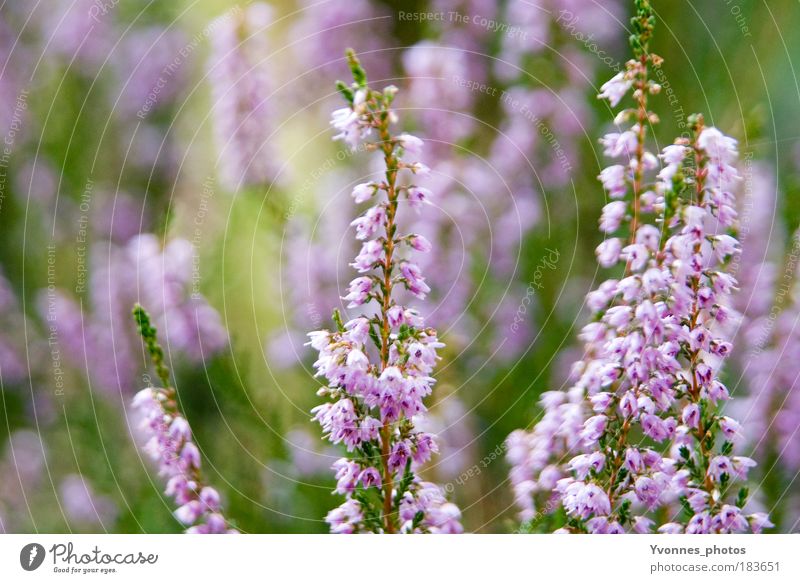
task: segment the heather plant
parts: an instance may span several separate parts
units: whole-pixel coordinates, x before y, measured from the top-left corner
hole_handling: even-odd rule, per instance
[[[298,21],[285,43],[309,69],[285,82],[295,99],[275,100],[287,124],[309,118],[309,111],[329,107],[330,96],[319,83],[335,64],[335,43],[355,44],[373,79],[403,77],[405,86],[395,102],[409,131],[425,131],[425,163],[436,169],[427,180],[437,199],[427,212],[411,215],[407,228],[426,237],[437,250],[416,259],[432,289],[423,304],[412,297],[408,305],[425,310],[427,324],[448,332],[444,352],[450,364],[439,371],[437,390],[426,418],[439,436],[439,456],[426,475],[434,481],[451,482],[473,465],[471,460],[498,446],[517,421],[503,414],[513,398],[512,390],[487,394],[485,388],[529,350],[528,366],[535,369],[556,334],[537,332],[541,316],[549,310],[561,282],[548,285],[544,294],[530,292],[531,261],[523,243],[546,233],[548,217],[570,213],[571,189],[583,179],[574,169],[582,167],[586,129],[595,119],[586,101],[596,69],[604,65],[584,51],[583,38],[588,35],[611,44],[620,2],[546,2],[546,9],[531,10],[530,3],[438,0],[431,5],[444,14],[478,15],[520,27],[517,33],[509,36],[457,17],[420,25],[402,20],[409,7],[388,7],[370,2],[321,3],[292,15]],[[342,196],[376,167],[360,164],[364,158],[339,151],[332,166],[321,163],[308,172],[296,175],[295,201],[286,216],[281,271],[281,314],[286,324],[268,334],[266,352],[269,367],[289,379],[302,364],[303,331],[320,326],[320,316],[339,304],[343,285],[350,280],[349,268],[340,256],[350,254],[352,243],[341,238],[352,218],[346,206],[332,200],[333,192]],[[453,493],[459,503],[503,478],[499,463]],[[482,436],[448,438],[499,418],[504,420]],[[553,230],[555,249],[572,244],[569,232]],[[467,405],[456,420],[446,419],[454,400]],[[472,520],[493,520],[501,503]],[[482,381],[461,385],[465,377],[478,374]],[[282,75],[277,63],[269,61],[273,77]],[[316,187],[324,175],[325,188]]]
[[[345,502],[325,517],[334,533],[372,532],[377,533],[413,532],[452,533],[461,532],[459,509],[447,501],[440,486],[422,480],[417,470],[438,450],[434,436],[416,428],[415,419],[427,411],[423,401],[430,394],[435,380],[430,376],[437,360],[437,350],[443,346],[434,329],[426,327],[419,313],[398,303],[400,287],[422,301],[430,290],[417,264],[408,256],[412,251],[431,252],[430,242],[419,234],[402,232],[399,221],[401,205],[422,213],[432,194],[428,189],[404,180],[424,177],[430,170],[416,158],[422,150],[423,140],[406,133],[393,133],[391,126],[399,121],[391,106],[398,89],[392,85],[379,92],[368,85],[366,73],[352,50],[347,55],[354,82],[350,85],[336,84],[349,105],[334,112],[331,123],[339,133],[334,138],[344,140],[353,150],[363,142],[366,150],[382,156],[385,173],[382,180],[359,184],[352,192],[355,203],[371,202],[371,206],[351,224],[363,246],[351,265],[360,275],[351,282],[347,297],[348,308],[361,308],[362,314],[345,322],[337,310],[334,314],[335,330],[312,331],[310,345],[320,353],[314,368],[328,383],[317,393],[329,400],[312,411],[331,443],[344,445],[349,454],[333,463],[337,481],[336,492],[345,496]]]
[[[648,50],[655,19],[648,0],[637,0],[630,41],[634,58],[600,90],[613,108],[630,94],[635,106],[623,109],[615,120],[621,129],[602,138],[605,154],[622,162],[605,168],[599,177],[611,202],[604,207],[599,228],[609,236],[597,248],[597,260],[603,268],[621,267],[621,277],[607,280],[586,297],[593,320],[581,330],[585,357],[574,365],[575,383],[566,391],[551,391],[542,395],[543,417],[530,432],[517,431],[508,438],[508,457],[513,466],[511,477],[523,520],[532,521],[552,514],[559,532],[620,533],[624,532],[699,533],[758,532],[772,525],[764,512],[746,512],[750,498],[745,481],[755,461],[734,451],[741,436],[741,425],[721,411],[731,396],[719,373],[732,348],[729,337],[738,317],[730,299],[737,282],[730,272],[731,260],[739,254],[734,193],[740,177],[736,168],[737,141],[706,125],[700,114],[689,117],[691,136],[664,148],[658,157],[649,151],[648,131],[659,119],[648,107],[649,96],[659,94],[660,86],[649,78],[651,70],[661,66],[661,58]]]
[[[186,532],[190,534],[218,534],[239,532],[229,524],[222,512],[220,497],[216,489],[205,484],[201,471],[200,451],[193,441],[191,427],[180,411],[177,400],[177,393],[170,381],[170,373],[164,361],[164,352],[158,341],[156,329],[151,323],[148,313],[138,303],[133,310],[134,320],[161,383],[161,387],[148,387],[141,390],[133,397],[132,406],[141,414],[141,429],[146,439],[143,450],[157,465],[159,473],[166,481],[165,495],[171,497],[178,506],[174,513],[175,518],[187,528]]]

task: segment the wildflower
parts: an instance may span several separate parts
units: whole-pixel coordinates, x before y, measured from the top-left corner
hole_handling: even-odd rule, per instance
[[[609,267],[625,262],[624,278],[605,282],[588,297],[594,320],[580,332],[586,358],[575,366],[577,381],[564,395],[543,397],[544,416],[529,434],[513,434],[512,478],[524,517],[538,500],[556,500],[568,517],[567,532],[611,533],[631,527],[638,532],[680,533],[735,532],[759,529],[763,517],[750,521],[741,513],[742,493],[734,505],[729,499],[732,482],[745,479],[753,460],[730,454],[743,429],[732,417],[719,415],[716,406],[729,398],[728,390],[718,377],[723,357],[731,351],[725,323],[737,318],[729,297],[737,282],[728,271],[730,258],[739,255],[739,244],[733,234],[732,186],[738,181],[735,141],[704,125],[702,116],[690,116],[691,136],[665,148],[658,158],[647,150],[645,122],[655,119],[648,108],[647,96],[659,92],[648,76],[648,66],[661,60],[647,51],[653,20],[649,2],[639,2],[632,45],[634,56],[625,70],[603,86],[601,95],[615,105],[632,89],[637,108],[620,121],[636,117],[630,129],[608,135],[603,142],[610,157],[631,154],[628,166],[612,165],[601,172],[599,179],[612,198],[619,198],[604,207],[600,227],[609,237],[596,250],[599,265]],[[694,514],[657,526],[661,510],[683,496]],[[642,192],[656,192],[661,201],[645,210],[639,197]],[[712,218],[731,234],[709,233]],[[633,447],[642,435],[654,448]],[[562,476],[552,488],[549,477],[552,468]],[[629,513],[632,502],[638,516]],[[659,158],[664,166],[656,172]]]
[[[337,330],[309,332],[310,344],[320,355],[315,365],[317,375],[325,378],[328,387],[324,392],[333,400],[313,408],[312,413],[331,443],[344,443],[349,455],[334,463],[337,483],[335,491],[347,500],[325,518],[334,533],[375,532],[461,532],[459,509],[446,500],[440,487],[419,478],[417,469],[438,450],[433,435],[416,429],[414,424],[426,410],[423,400],[431,393],[434,379],[430,376],[438,358],[437,350],[442,347],[433,329],[425,327],[420,315],[396,302],[395,286],[401,284],[420,300],[430,291],[418,264],[399,254],[407,251],[430,252],[433,245],[419,234],[400,234],[396,216],[402,193],[417,212],[432,194],[420,186],[399,187],[395,173],[387,172],[388,182],[380,187],[370,183],[357,186],[352,195],[356,202],[372,201],[374,205],[352,223],[363,246],[351,266],[364,275],[353,279],[345,299],[351,309],[374,301],[378,305],[377,316],[359,316],[344,323],[336,311]],[[352,52],[347,55],[356,83],[340,89],[350,105],[334,112],[332,124],[339,133],[334,138],[345,140],[352,149],[371,135],[376,133],[384,146],[381,150],[389,168],[405,168],[420,176],[428,171],[419,161],[406,162],[406,156],[420,154],[423,140],[405,133],[392,137],[389,125],[397,119],[390,107],[397,89],[389,88],[380,93],[368,87],[362,67]],[[380,503],[363,491],[378,488]]]
[[[630,89],[633,85],[633,80],[626,77],[625,72],[620,72],[601,86],[601,92],[597,97],[607,99],[612,107],[615,107]]]
[[[376,190],[376,186],[372,183],[362,183],[353,188],[352,195],[355,203],[359,204],[364,202],[368,200],[375,194]]]
[[[175,400],[175,390],[169,386],[169,372],[163,364],[163,351],[157,342],[156,331],[151,325],[148,314],[137,304],[134,314],[141,334],[161,380],[166,388],[151,387],[140,390],[133,398],[132,405],[141,417],[141,428],[147,440],[144,450],[157,465],[159,474],[166,479],[165,494],[173,498],[178,507],[174,512],[175,518],[188,528],[186,533],[205,534],[215,534],[237,532],[227,522],[221,513],[221,503],[219,493],[213,488],[202,483],[200,451],[192,440],[192,433],[188,422],[178,409]]]

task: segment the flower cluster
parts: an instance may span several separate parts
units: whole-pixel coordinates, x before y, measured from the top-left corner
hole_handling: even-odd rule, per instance
[[[350,455],[335,462],[337,493],[346,496],[346,502],[326,516],[333,532],[415,532],[452,533],[461,531],[459,509],[447,501],[440,487],[420,480],[416,470],[438,450],[434,435],[415,429],[414,418],[425,413],[424,398],[430,395],[434,381],[431,376],[441,344],[434,329],[426,327],[419,313],[396,302],[401,288],[421,300],[430,290],[418,266],[408,256],[410,251],[430,252],[430,243],[419,234],[400,234],[397,219],[401,204],[419,213],[432,194],[420,185],[400,183],[399,175],[424,176],[430,170],[419,161],[409,162],[405,157],[419,154],[423,141],[409,134],[392,135],[390,126],[397,121],[391,105],[397,90],[391,86],[378,93],[367,85],[366,74],[353,52],[347,52],[354,82],[350,87],[341,83],[337,86],[350,105],[333,113],[332,123],[339,138],[355,149],[363,139],[374,137],[365,147],[382,154],[385,167],[384,180],[357,185],[352,193],[356,203],[371,202],[372,206],[351,224],[363,246],[351,265],[360,275],[353,280],[345,300],[350,308],[363,308],[364,314],[345,323],[335,312],[336,330],[310,332],[310,345],[320,354],[314,368],[328,383],[318,393],[331,399],[312,411],[331,443],[344,445]]]
[[[509,455],[516,494],[526,520],[536,517],[535,498],[545,498],[554,507],[564,508],[566,522],[559,531],[600,533],[649,532],[655,527],[661,533],[757,532],[771,524],[764,513],[745,514],[748,488],[734,489],[756,463],[750,458],[732,454],[742,432],[738,422],[719,412],[730,396],[718,373],[731,348],[730,332],[739,315],[731,306],[736,280],[728,271],[731,260],[740,250],[732,234],[736,216],[733,190],[738,182],[736,141],[705,125],[701,116],[691,116],[692,137],[666,147],[658,157],[647,150],[646,129],[658,120],[647,108],[647,96],[658,93],[660,86],[648,79],[648,66],[660,66],[660,59],[646,50],[654,21],[648,1],[639,0],[632,41],[635,57],[625,69],[602,87],[600,96],[616,106],[632,89],[636,107],[621,111],[616,123],[629,126],[602,138],[606,155],[622,161],[601,171],[600,178],[611,200],[604,208],[599,227],[609,236],[596,250],[602,267],[625,265],[622,277],[606,281],[586,297],[593,319],[579,334],[585,345],[585,358],[574,365],[575,383],[567,392],[546,392],[542,399],[544,416],[531,433],[517,432],[509,438]]]
[[[169,372],[163,364],[163,352],[157,342],[156,331],[151,325],[148,314],[138,304],[134,312],[138,327],[161,380],[166,388],[149,387],[137,392],[131,404],[141,415],[141,427],[147,439],[143,449],[158,466],[159,474],[167,480],[165,494],[171,497],[179,506],[173,515],[187,528],[187,533],[202,534],[218,534],[239,532],[229,525],[222,513],[219,493],[212,487],[204,485],[200,471],[201,461],[199,450],[193,441],[190,425],[177,407],[175,389],[169,386]]]

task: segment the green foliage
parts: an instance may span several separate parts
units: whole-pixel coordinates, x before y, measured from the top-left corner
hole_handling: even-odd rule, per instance
[[[151,323],[150,316],[141,305],[137,303],[133,309],[133,316],[137,326],[138,331],[146,347],[147,351],[156,370],[158,376],[162,383],[163,388],[168,388],[171,386],[170,377],[170,372],[164,361],[164,351],[158,341],[156,328]]]

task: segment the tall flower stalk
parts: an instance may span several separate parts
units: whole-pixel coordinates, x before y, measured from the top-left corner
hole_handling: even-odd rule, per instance
[[[178,408],[176,390],[171,386],[169,370],[164,363],[164,353],[158,342],[156,329],[151,325],[149,315],[138,303],[132,311],[139,331],[163,388],[149,387],[138,392],[133,399],[133,407],[142,414],[142,429],[148,439],[143,449],[158,466],[159,474],[167,479],[165,494],[171,497],[179,506],[173,515],[187,528],[186,532],[190,534],[218,534],[239,532],[231,526],[222,513],[220,497],[215,489],[205,484],[202,476],[200,452],[193,441],[190,425]]]
[[[765,513],[744,514],[749,495],[742,483],[755,461],[732,453],[740,437],[740,424],[720,411],[730,396],[719,375],[722,364],[731,349],[731,328],[739,316],[731,306],[736,280],[730,273],[731,260],[740,252],[735,235],[736,212],[733,191],[740,178],[736,169],[737,143],[714,128],[706,127],[700,115],[690,116],[691,137],[678,139],[657,157],[648,150],[647,129],[659,121],[648,108],[647,98],[661,90],[648,76],[649,68],[661,66],[661,59],[648,50],[655,20],[648,0],[637,0],[631,41],[634,57],[622,72],[603,85],[600,96],[615,106],[631,91],[635,106],[618,114],[617,124],[631,124],[622,131],[607,134],[601,141],[607,155],[622,161],[603,170],[599,177],[612,201],[604,207],[599,227],[609,236],[596,250],[601,267],[622,269],[622,278],[608,280],[586,298],[593,317],[579,335],[585,343],[585,358],[574,366],[576,382],[568,391],[543,394],[544,417],[530,433],[516,432],[508,439],[513,483],[526,520],[539,518],[535,502],[547,502],[543,515],[563,510],[562,532],[619,533],[631,530],[638,532],[693,533],[758,531],[771,525]]]
[[[361,274],[349,284],[348,309],[361,308],[362,314],[344,323],[338,311],[334,312],[335,329],[310,332],[311,346],[320,353],[315,365],[318,375],[326,378],[328,384],[317,393],[331,399],[311,411],[331,442],[345,445],[349,455],[334,462],[337,482],[336,493],[345,495],[346,501],[326,516],[333,533],[373,532],[380,533],[411,532],[453,533],[461,531],[459,508],[447,501],[440,486],[421,480],[417,471],[438,449],[433,435],[415,429],[415,417],[425,413],[424,398],[430,395],[434,381],[431,376],[441,344],[434,329],[425,327],[421,315],[397,302],[403,288],[422,301],[430,290],[417,264],[407,257],[411,251],[428,252],[432,246],[425,238],[415,233],[401,234],[398,217],[402,202],[419,213],[432,194],[425,188],[403,181],[410,177],[426,175],[430,170],[419,161],[409,162],[405,157],[419,154],[423,144],[416,136],[392,133],[391,127],[398,119],[391,106],[398,89],[392,85],[379,92],[368,87],[366,73],[352,50],[346,53],[354,81],[351,85],[336,84],[349,105],[333,113],[332,124],[339,132],[334,139],[342,139],[355,150],[362,141],[366,150],[382,155],[384,170],[382,180],[357,185],[352,193],[356,203],[371,202],[373,206],[351,223],[363,245],[351,266]]]

